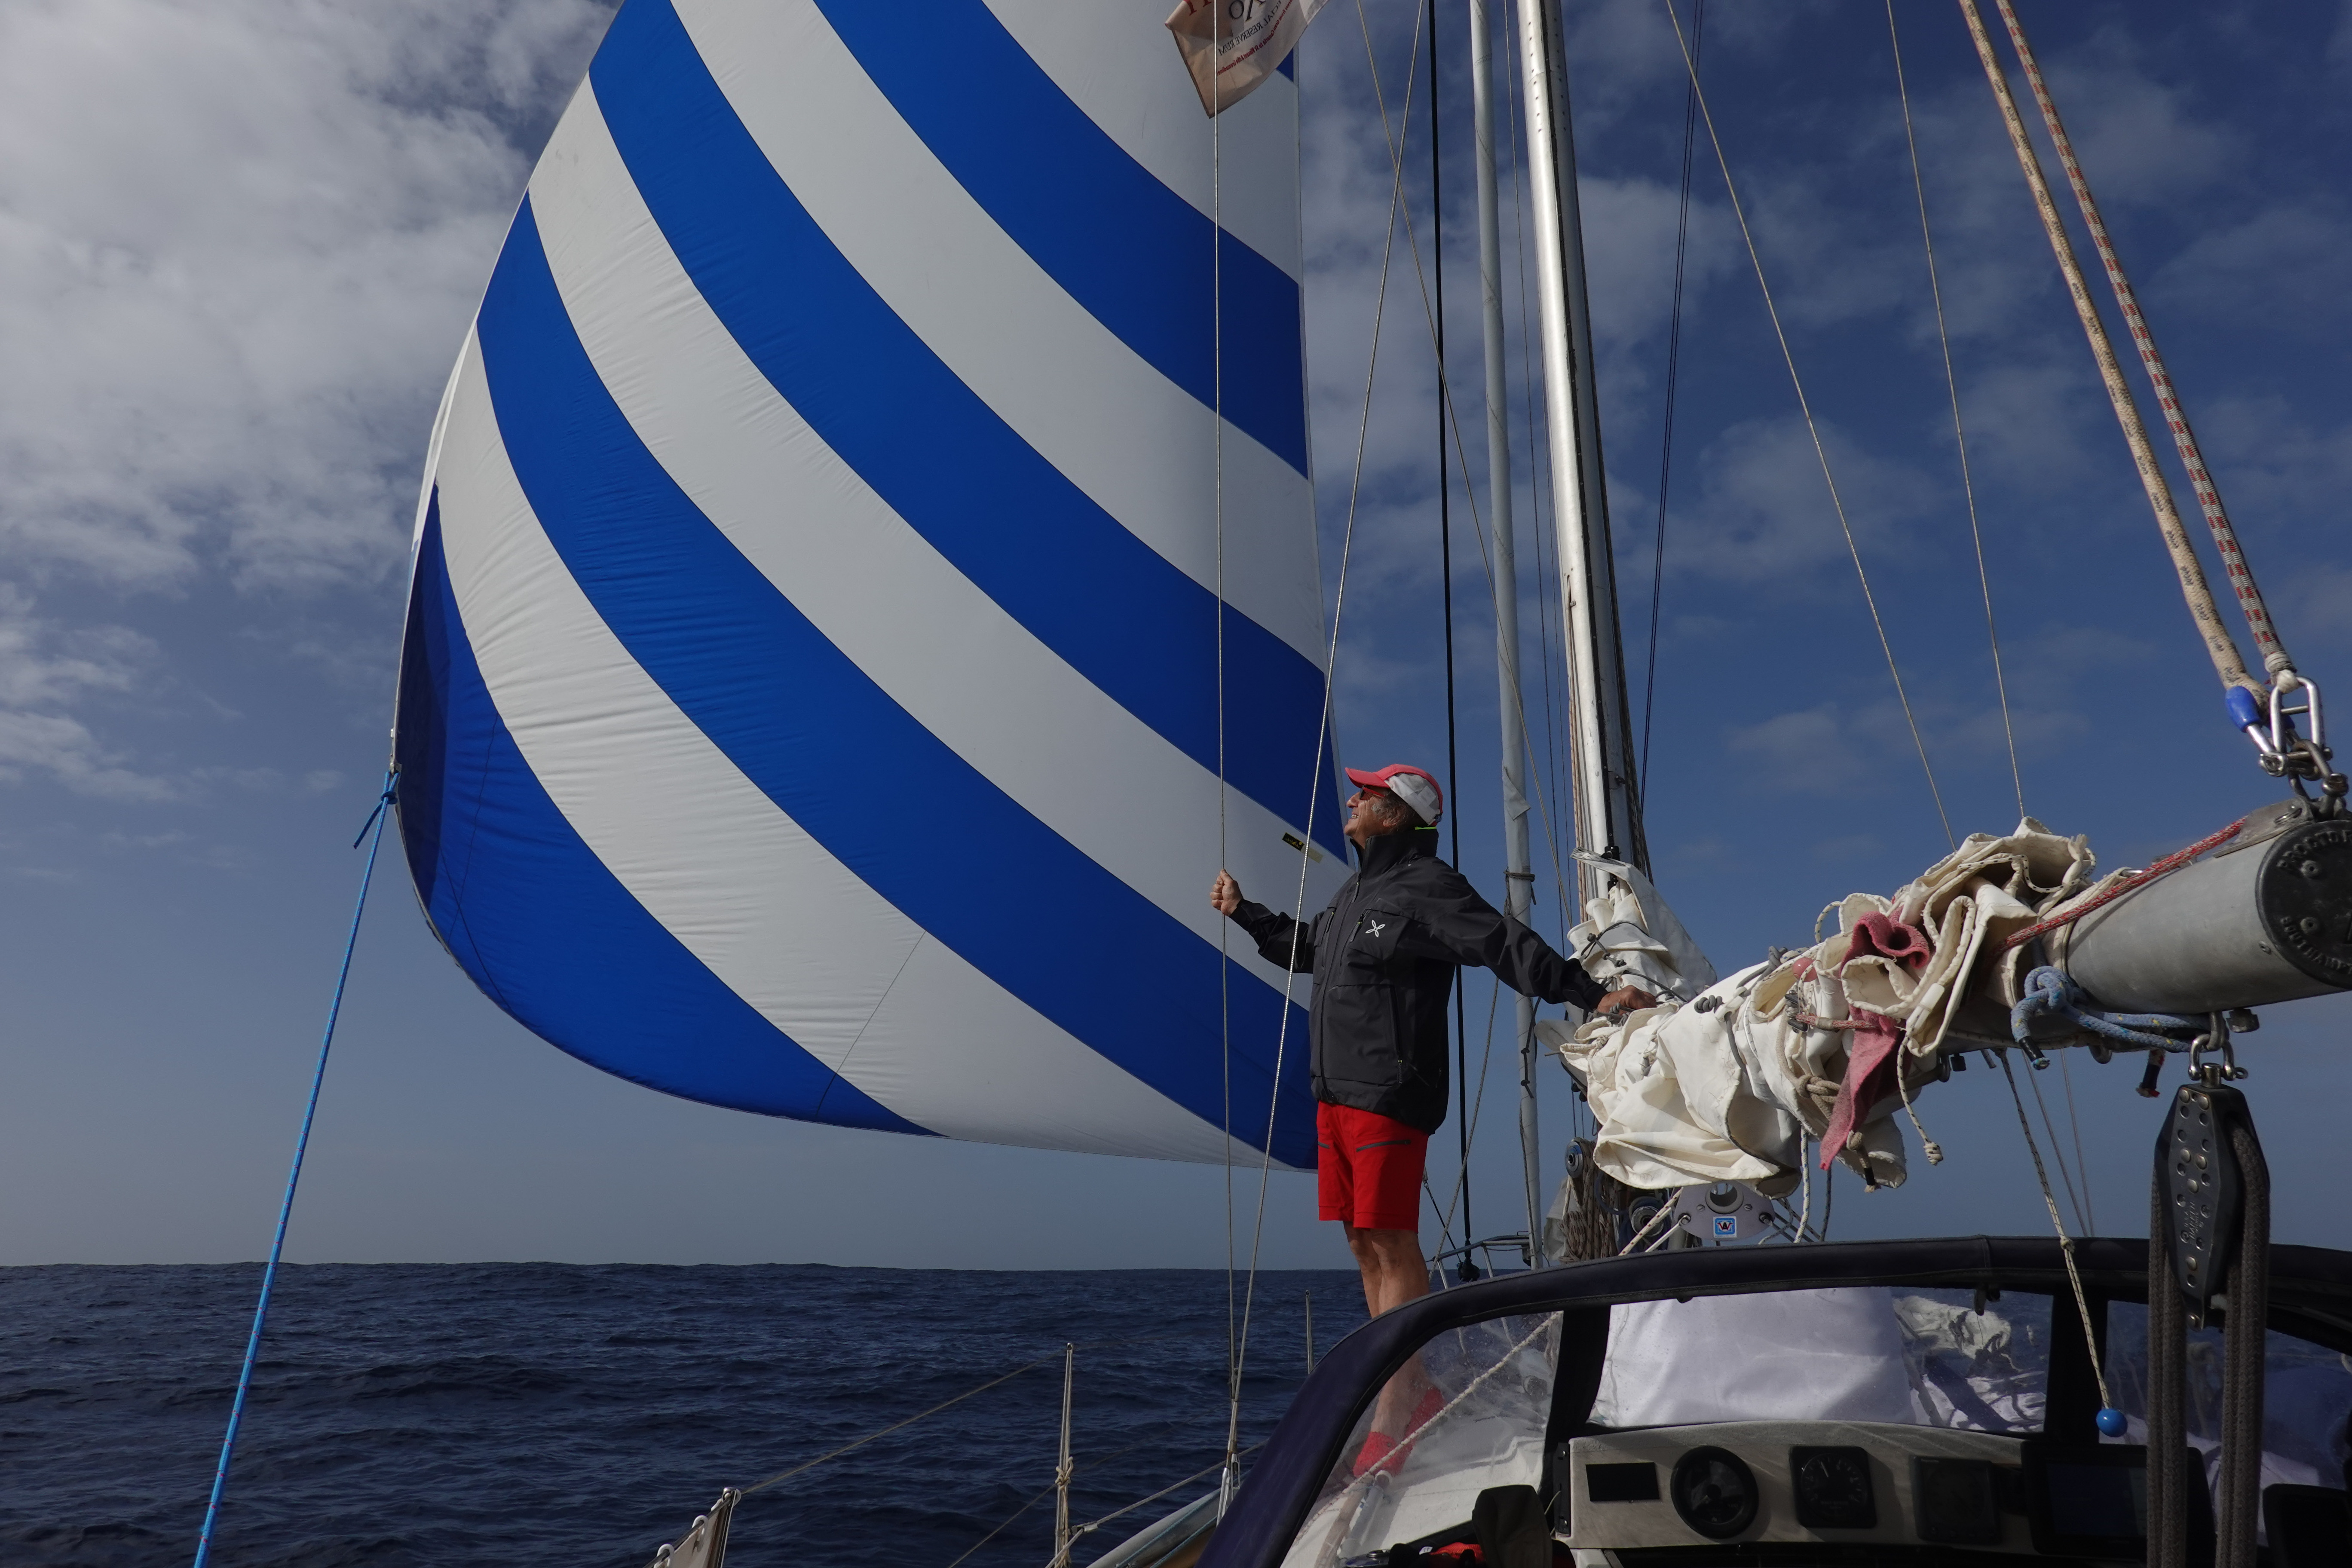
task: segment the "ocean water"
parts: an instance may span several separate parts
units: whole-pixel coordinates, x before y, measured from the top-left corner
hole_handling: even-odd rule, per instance
[[[729,1485],[743,1486],[840,1447],[1041,1356],[1049,1363],[746,1500],[737,1513],[728,1559],[735,1566],[1043,1568],[1051,1553],[1062,1344],[1076,1341],[1073,1522],[1091,1521],[1218,1461],[1226,1431],[1226,1278],[1217,1271],[966,1272],[834,1268],[489,1265],[294,1267],[282,1270],[215,1548],[222,1567],[640,1568]],[[0,1268],[0,1563],[10,1568],[140,1568],[191,1562],[260,1272],[253,1266]],[[1303,1298],[1311,1291],[1318,1351],[1365,1317],[1352,1273],[1262,1274],[1244,1389],[1243,1442],[1267,1435],[1306,1371]],[[1083,1538],[1080,1564],[1214,1482],[1210,1475]]]

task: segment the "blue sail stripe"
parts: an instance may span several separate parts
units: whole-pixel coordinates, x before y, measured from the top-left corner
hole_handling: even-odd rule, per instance
[[[491,700],[464,631],[444,558],[437,493],[430,504],[413,582],[398,706],[399,824],[413,878],[433,924],[454,957],[485,992],[526,1026],[583,1061],[646,1087],[692,1100],[790,1118],[929,1136],[928,1131],[887,1110],[789,1038],[703,965],[632,896],[578,835],[528,766]]]
[[[1223,1124],[1219,956],[1214,948],[1044,826],[908,714],[802,616],[694,505],[647,451],[603,384],[563,310],[526,200],[493,277],[477,325],[493,405],[511,466],[549,539],[605,625],[685,714],[782,811],[895,907],[1029,1006],[1212,1125]],[[1274,1044],[1286,1004],[1275,988],[1235,963],[1230,969],[1234,1131],[1254,1144],[1264,1135]],[[1300,1051],[1290,1053],[1275,1155],[1288,1164],[1311,1163],[1311,1111]],[[1006,907],[1008,880],[1023,888],[1022,908]],[[1303,1040],[1304,1015],[1292,1010],[1293,1037]]]
[[[741,349],[803,419],[912,528],[1019,623],[1106,693],[1208,770],[1220,764],[1215,597],[1110,516],[1033,448],[940,361],[860,276],[793,196],[730,106],[666,0],[631,0],[592,65],[591,79],[610,135],[675,255]],[[1313,662],[1230,605],[1224,608],[1224,772],[1234,786],[1289,822],[1304,823],[1319,789],[1316,837],[1335,853],[1346,852],[1335,823],[1336,771],[1315,743],[1324,677]]]
[[[1114,333],[1206,405],[1217,403],[1216,329],[1223,328],[1224,416],[1304,473],[1307,468],[1300,288],[1279,267],[1229,234],[1138,162],[1066,94],[980,0],[931,0],[921,5],[877,4],[872,0],[814,0],[845,46],[934,155],[1017,244]],[[1168,69],[1181,73],[1177,49],[1168,45]]]

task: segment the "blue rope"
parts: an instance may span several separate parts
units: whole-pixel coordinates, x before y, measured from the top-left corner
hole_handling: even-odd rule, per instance
[[[2186,1049],[2209,1026],[2203,1019],[2174,1015],[2107,1012],[2089,1005],[2084,994],[2070,977],[2055,967],[2042,965],[2027,975],[2023,996],[2011,1011],[2012,1037],[2032,1056],[2037,1068],[2046,1065],[2028,1036],[2034,1019],[2045,1016],[2064,1019],[2080,1030],[2137,1047],[2176,1052]]]
[[[384,824],[394,798],[397,769],[387,773],[383,791],[360,837],[366,839],[373,830],[358,897],[279,1213],[194,1559],[194,1568],[205,1568],[213,1544],[215,1525],[259,1348],[303,1160],[311,1129]]]

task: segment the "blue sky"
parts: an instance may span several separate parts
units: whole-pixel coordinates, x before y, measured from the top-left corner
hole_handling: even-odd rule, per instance
[[[0,1262],[254,1258],[263,1250],[359,867],[349,847],[382,771],[410,510],[433,404],[536,149],[604,25],[597,5],[404,0],[357,13],[272,0],[195,8],[142,0],[1,6],[0,331],[15,372],[0,388]],[[1224,1257],[1224,1176],[1212,1170],[915,1141],[776,1122],[654,1097],[572,1061],[505,1020],[442,955],[390,859],[365,931],[291,1244],[295,1258],[755,1260],[1035,1267],[1216,1263]],[[1801,939],[1820,906],[1853,889],[1890,891],[1945,845],[1705,142],[1695,193],[1648,794],[1658,879],[1725,969]],[[2035,4],[2023,11],[2290,647],[2323,683],[2352,664],[2352,553],[2337,517],[2352,477],[2346,163],[2352,12],[2337,5]],[[2271,798],[2221,706],[1954,7],[1897,3],[2030,811],[2116,864],[2141,863]],[[2015,815],[1881,5],[1715,3],[1705,53],[1708,94],[1958,831],[2006,828]],[[1643,679],[1685,77],[1660,4],[1575,4],[1571,54],[1629,657]],[[1339,673],[1341,735],[1351,760],[1444,759],[1433,369],[1426,323],[1400,248],[1374,399]],[[1330,5],[1303,47],[1312,369],[1327,578],[1339,560],[1388,184],[1356,6]],[[1895,1194],[1841,1191],[1837,1235],[2041,1229],[2046,1221],[1999,1075],[1970,1072],[1920,1105],[1950,1158]],[[2347,1084],[2339,1002],[2274,1008],[2248,1052],[2289,1239],[2343,1235],[2309,1169]],[[1499,891],[1492,620],[1467,504],[1456,495],[1454,569],[1463,861]],[[1443,7],[1447,341],[1475,459],[1479,374],[1462,18]],[[2135,1066],[2071,1068],[2102,1228],[2137,1229],[2155,1107],[2131,1095]],[[1268,1203],[1267,1261],[1328,1266],[1342,1257],[1294,1177]],[[1496,1100],[1473,1175],[1482,1231],[1509,1224],[1517,1147]],[[1369,31],[1394,115],[1414,14],[1393,0],[1368,0]],[[1548,754],[1531,503],[1521,489],[1531,721]],[[1417,237],[1431,241],[1420,107],[1409,146]],[[1556,1080],[1544,1108],[1555,1138],[1572,1114]],[[1488,992],[1473,983],[1474,1050]]]

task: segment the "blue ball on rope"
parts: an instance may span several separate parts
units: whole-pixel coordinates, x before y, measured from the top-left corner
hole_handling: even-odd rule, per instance
[[[2104,1436],[2110,1438],[2120,1438],[2126,1435],[2127,1424],[2125,1413],[2108,1406],[2098,1411],[2095,1419],[2096,1427]]]

